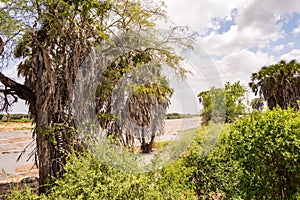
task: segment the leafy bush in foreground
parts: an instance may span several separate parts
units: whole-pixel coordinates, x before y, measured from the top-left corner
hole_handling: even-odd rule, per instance
[[[103,165],[96,159],[89,155],[79,157],[71,156],[70,160],[65,169],[66,171],[62,179],[57,179],[51,187],[50,191],[45,195],[38,197],[34,194],[28,195],[28,191],[24,193],[16,192],[9,198],[14,199],[98,199],[160,199],[195,199],[194,193],[191,184],[188,183],[190,173],[188,168],[186,168],[179,162],[173,163],[157,171],[137,174],[122,172],[107,166]]]
[[[209,199],[213,198],[226,199],[300,199],[300,114],[291,109],[287,110],[277,108],[264,113],[260,112],[254,112],[251,116],[243,118],[226,128],[216,146],[206,157],[202,158],[203,150],[201,146],[203,139],[198,139],[198,144],[195,144],[191,151],[187,156],[185,160],[186,165],[194,168],[194,176],[193,180],[196,190],[199,199]],[[202,135],[207,136],[209,131],[204,129]]]
[[[229,133],[227,140],[227,154],[240,163],[243,170],[243,175],[240,180],[241,184],[240,186],[246,195],[246,199],[288,199],[300,191],[300,114],[291,109],[285,110],[278,108],[263,113],[259,112],[255,112],[249,117],[243,119],[239,122],[235,123]]]
[[[241,176],[242,172],[238,162],[232,159],[227,153],[226,135],[230,126],[226,125],[224,129],[220,129],[220,126],[214,125],[212,123],[211,127],[206,127],[201,130],[199,135],[192,147],[190,151],[184,159],[185,165],[189,167],[193,168],[193,182],[198,199],[230,199],[239,196],[240,193],[239,188],[239,180]],[[219,134],[221,133],[219,141],[213,144],[210,148],[206,143],[208,137]],[[214,139],[217,136],[213,136]],[[219,130],[216,128],[219,127]]]

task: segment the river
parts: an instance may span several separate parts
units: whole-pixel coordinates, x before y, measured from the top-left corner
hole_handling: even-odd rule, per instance
[[[34,150],[35,146],[35,142],[33,141],[32,134],[31,130],[8,130],[4,131],[0,130],[0,183],[9,182],[13,182],[20,181],[22,178],[30,176],[38,176],[38,171],[33,163],[34,163],[33,157],[29,161],[28,158],[29,154]],[[156,138],[156,141],[166,141],[176,139],[180,131],[196,128],[200,123],[200,118],[196,117],[194,118],[176,119],[170,120],[166,120],[165,125],[165,130],[163,134]],[[26,146],[28,146],[24,154],[17,163],[17,159]]]

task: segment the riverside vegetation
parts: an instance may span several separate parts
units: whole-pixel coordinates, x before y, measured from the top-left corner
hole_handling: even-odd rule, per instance
[[[172,26],[164,33],[160,33],[158,25],[167,18],[163,2],[132,0],[88,0],[84,1],[50,0],[44,1],[0,0],[0,111],[8,112],[13,104],[22,98],[28,104],[34,126],[34,131],[37,147],[35,153],[37,163],[39,167],[39,196],[34,190],[16,191],[4,198],[11,199],[300,199],[299,175],[300,125],[298,100],[300,96],[300,64],[293,60],[289,62],[283,61],[273,65],[262,67],[260,71],[252,74],[250,86],[252,90],[259,98],[252,102],[254,111],[246,116],[243,101],[247,89],[238,83],[225,83],[225,89],[215,88],[199,93],[198,97],[204,108],[201,114],[205,126],[198,130],[198,136],[189,150],[178,160],[152,172],[136,174],[122,172],[105,165],[84,151],[85,141],[80,141],[75,124],[89,122],[77,117],[84,116],[84,110],[96,110],[97,119],[106,136],[121,147],[132,149],[135,142],[135,135],[141,135],[138,141],[143,152],[150,152],[153,146],[155,137],[163,130],[163,122],[173,91],[162,72],[164,66],[168,67],[183,79],[188,72],[183,67],[184,60],[170,47],[177,45],[185,49],[193,49],[196,34],[186,27]],[[97,69],[97,65],[89,65],[88,57],[98,46],[105,49],[107,44],[122,50],[111,54],[103,69]],[[20,84],[4,74],[1,70],[13,64],[18,66],[16,75],[23,77],[24,83]],[[218,124],[223,121],[233,124],[227,124],[216,145],[210,138],[221,131]],[[152,121],[156,122],[155,130],[145,129],[136,132],[135,124],[145,128]],[[96,89],[95,104],[86,103],[92,89]],[[122,87],[116,96],[113,92],[118,84],[129,86],[127,91]],[[93,84],[89,84],[95,74],[98,80],[96,88],[91,88]],[[119,123],[117,116],[125,116],[125,123]],[[264,100],[271,110],[263,111]],[[145,71],[150,72],[149,76],[141,76]],[[128,113],[122,108],[128,105]],[[145,137],[146,133],[152,134],[150,138]],[[118,102],[117,110],[113,102]],[[123,76],[134,78],[129,80]],[[103,74],[86,73],[95,72]]]
[[[197,136],[190,148],[180,159],[157,170],[150,172],[137,174],[119,171],[103,164],[91,155],[85,153],[80,156],[69,155],[65,173],[62,178],[58,178],[50,184],[50,190],[45,194],[38,196],[30,189],[15,191],[6,199],[300,199],[300,113],[291,109],[284,110],[278,107],[264,112],[254,111],[251,115],[241,118],[234,123],[225,125],[217,143],[211,151],[207,152],[204,144],[208,135],[217,134],[218,130],[213,128],[217,124],[212,124],[197,130]]]

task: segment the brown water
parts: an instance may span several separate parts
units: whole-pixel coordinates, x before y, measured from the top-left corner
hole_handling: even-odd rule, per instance
[[[15,130],[8,131],[4,131],[0,130],[0,183],[3,182],[20,181],[22,178],[30,176],[37,176],[38,172],[36,168],[32,169],[34,161],[33,158],[28,161],[28,155],[33,151],[35,147],[35,143],[33,139],[31,130],[21,130],[13,131]],[[181,131],[189,129],[193,129],[200,125],[200,118],[188,118],[186,119],[182,119],[166,120],[165,126],[165,130],[164,134],[156,138],[156,141],[167,141],[171,140],[176,139]],[[26,146],[28,147],[23,155],[17,163],[17,159]]]
[[[32,137],[32,132],[29,130],[7,131],[2,133],[0,129],[0,182],[5,179],[9,178],[13,178],[30,176],[36,173],[37,169],[31,169],[34,163],[33,159],[28,160],[29,154],[33,151],[35,147],[35,143]],[[22,156],[17,163],[17,160],[23,150],[25,152]],[[28,146],[26,150],[23,149]]]

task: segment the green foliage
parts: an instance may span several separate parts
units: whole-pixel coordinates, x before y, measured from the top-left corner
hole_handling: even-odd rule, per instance
[[[262,99],[266,100],[269,108],[272,109],[278,105],[282,108],[287,109],[285,108],[291,107],[297,109],[299,109],[297,102],[300,97],[300,79],[299,75],[300,71],[300,64],[295,60],[293,60],[288,63],[282,60],[278,63],[273,65],[267,66],[262,67],[259,72],[252,74],[251,79],[253,80],[249,84],[255,94],[259,94]]]
[[[172,113],[167,113],[166,115],[166,119],[181,119],[186,118],[199,117],[199,115],[195,114],[188,114],[190,113],[186,114]]]
[[[14,194],[7,199],[19,198],[17,199],[152,199],[195,199],[192,186],[188,181],[190,178],[190,170],[183,166],[182,162],[176,162],[157,171],[145,173],[135,174],[126,172],[122,172],[102,164],[96,159],[89,155],[85,154],[85,155],[77,157],[73,155],[69,158],[69,161],[65,168],[66,172],[62,178],[55,181],[46,195],[42,195],[39,197],[29,191],[22,192],[18,191],[13,193]]]
[[[240,119],[235,122],[224,127],[220,124],[210,124],[198,130],[198,134],[190,148],[179,160],[154,171],[145,173],[133,173],[120,171],[100,163],[97,159],[88,154],[78,157],[71,155],[65,169],[66,171],[64,177],[56,180],[47,194],[39,197],[29,191],[15,192],[7,199],[197,199],[288,199],[295,200],[300,198],[300,159],[299,155],[300,149],[300,113],[291,109],[285,110],[276,108],[265,112],[255,111],[249,116]]]
[[[226,115],[225,122],[233,122],[238,116],[243,114],[246,107],[243,103],[242,101],[245,99],[245,95],[247,91],[248,90],[244,87],[246,86],[242,86],[239,81],[232,84],[228,83],[230,82],[225,83],[225,89],[226,101],[225,99],[226,105]]]
[[[264,107],[264,103],[263,99],[259,98],[255,98],[251,101],[251,105],[252,109],[259,110],[257,111],[262,111],[263,107]]]
[[[157,150],[163,149],[165,147],[170,144],[171,141],[161,141],[159,142],[155,142],[154,144],[154,148]]]
[[[210,121],[214,122],[214,123],[223,121],[227,122],[231,122],[235,119],[240,115],[244,114],[245,106],[243,102],[245,95],[247,91],[245,87],[241,85],[239,81],[232,84],[228,82],[225,85],[225,89],[217,88],[213,88],[209,91],[200,92],[198,95],[200,103],[203,105],[203,109],[201,113],[202,120],[206,125]]]
[[[241,174],[242,172],[238,162],[232,159],[227,154],[227,145],[225,139],[229,128],[229,125],[222,130],[220,125],[212,124],[208,128],[208,126],[201,129],[194,143],[187,154],[184,159],[185,165],[193,169],[193,179],[192,179],[198,199],[230,199],[239,196],[239,185]],[[217,142],[215,141],[219,138],[218,135],[222,132],[222,134]]]
[[[29,118],[28,114],[8,114],[10,115],[6,114],[0,114],[0,121],[3,122],[18,122],[22,123],[31,122],[33,121]]]
[[[299,112],[295,112],[291,109],[287,110],[283,110],[276,108],[272,111],[268,111],[265,113],[255,112],[250,116],[233,125],[233,128],[229,131],[229,135],[227,140],[228,146],[227,150],[229,155],[235,160],[239,162],[243,170],[243,175],[241,179],[241,189],[247,194],[247,198],[262,199],[284,199],[289,198],[300,188],[300,159],[299,155],[300,149],[300,117]]]
[[[245,117],[232,124],[229,125],[223,130],[221,138],[214,148],[203,158],[205,139],[212,134],[209,128],[203,128],[190,151],[185,158],[185,165],[194,169],[193,181],[195,185],[196,192],[199,199],[299,199],[300,177],[300,113],[292,110],[283,110],[278,108],[264,113],[256,111],[251,116]]]

